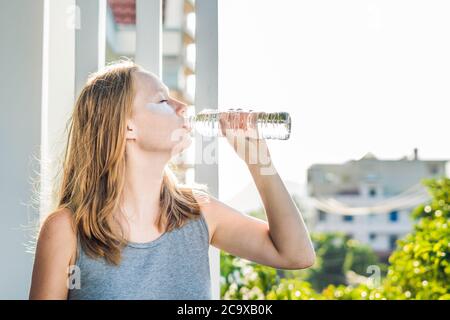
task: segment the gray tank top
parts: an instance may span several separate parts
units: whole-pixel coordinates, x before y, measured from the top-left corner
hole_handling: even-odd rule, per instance
[[[211,299],[211,285],[208,250],[209,246],[209,231],[203,215],[198,219],[190,220],[180,228],[164,233],[158,238],[152,241],[144,243],[129,242],[122,252],[122,261],[120,265],[116,266],[108,264],[102,259],[93,259],[87,256],[80,247],[79,254],[76,260],[76,266],[74,270],[79,272],[79,281],[75,280],[75,272],[71,278],[74,284],[69,289],[68,300],[81,300],[114,300],[118,299],[125,300],[129,299],[138,300],[177,300],[181,299],[194,300],[204,300]],[[80,284],[78,289],[76,283]]]

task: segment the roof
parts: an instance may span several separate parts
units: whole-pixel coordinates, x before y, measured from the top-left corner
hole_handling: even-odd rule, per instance
[[[345,165],[354,165],[358,164],[362,160],[374,160],[380,163],[392,164],[399,163],[414,163],[414,162],[431,164],[444,165],[450,163],[450,159],[420,159],[416,161],[411,161],[413,160],[406,158],[408,157],[403,157],[399,159],[379,159],[375,157],[371,158],[373,154],[369,153],[363,157],[359,160],[349,160],[342,163],[316,163],[312,164],[308,167],[308,171],[316,169],[321,170],[325,167],[329,169],[330,168],[337,168],[341,167]]]
[[[136,0],[108,0],[108,4],[110,7],[114,16],[114,19],[117,24],[130,25],[136,25]],[[166,1],[164,0],[162,2],[162,19],[164,24],[165,16],[165,11]]]
[[[369,152],[365,154],[360,160],[378,160],[374,154],[370,152]]]
[[[114,16],[114,19],[117,24],[136,24],[136,0],[108,0],[108,4],[110,7]]]

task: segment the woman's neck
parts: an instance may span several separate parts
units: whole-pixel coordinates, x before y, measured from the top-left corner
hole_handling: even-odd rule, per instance
[[[163,180],[164,168],[171,157],[163,153],[153,152],[145,152],[127,149],[125,180],[124,188],[121,201],[121,208],[129,223],[141,225],[155,224],[160,212],[160,193]]]

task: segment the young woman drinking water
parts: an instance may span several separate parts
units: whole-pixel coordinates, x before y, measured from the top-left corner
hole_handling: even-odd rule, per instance
[[[186,105],[170,96],[167,88],[159,78],[131,62],[118,62],[91,76],[77,99],[70,122],[57,207],[45,220],[39,232],[29,299],[211,299],[208,249],[210,245],[240,257],[262,264],[282,269],[299,269],[311,266],[315,258],[314,250],[301,215],[270,160],[270,154],[264,139],[245,139],[245,148],[228,136],[228,140],[238,155],[246,164],[253,178],[263,202],[268,222],[245,215],[220,201],[201,188],[179,184],[168,165],[172,157],[188,147],[191,142],[185,114]],[[245,155],[249,147],[257,144],[260,152],[264,152],[272,169],[271,174],[261,174],[264,165],[257,161],[250,162]],[[228,122],[222,122],[225,130]]]

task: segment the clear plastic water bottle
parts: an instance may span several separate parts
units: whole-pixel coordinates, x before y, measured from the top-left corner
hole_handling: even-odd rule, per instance
[[[291,118],[288,112],[266,112],[256,111],[238,108],[238,109],[219,110],[215,109],[204,109],[200,112],[196,114],[192,114],[193,110],[191,107],[190,112],[186,117],[191,130],[191,136],[196,130],[201,136],[214,137],[224,137],[224,130],[222,130],[222,124],[226,124],[224,127],[230,130],[238,129],[246,136],[256,138],[287,140],[290,136],[291,128]]]

